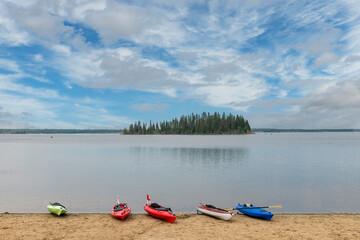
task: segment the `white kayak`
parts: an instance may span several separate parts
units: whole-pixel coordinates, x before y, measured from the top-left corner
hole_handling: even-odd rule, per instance
[[[204,214],[217,218],[228,221],[229,220],[233,217],[234,213],[220,208],[217,208],[211,205],[206,204],[202,204],[200,203],[197,207],[197,212],[200,213]]]

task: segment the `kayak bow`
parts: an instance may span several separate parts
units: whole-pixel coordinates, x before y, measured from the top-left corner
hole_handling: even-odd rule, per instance
[[[125,218],[131,213],[131,209],[130,206],[125,203],[119,203],[114,206],[111,211],[111,215],[116,218],[120,219],[124,221]]]
[[[68,211],[67,210],[64,206],[59,203],[55,202],[56,203],[49,203],[49,205],[47,205],[47,208],[50,213],[55,214],[59,216],[64,214]]]

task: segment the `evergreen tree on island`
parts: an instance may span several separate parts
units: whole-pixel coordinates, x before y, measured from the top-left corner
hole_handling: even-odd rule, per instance
[[[224,113],[221,115],[216,112],[212,115],[209,113],[203,112],[201,115],[192,113],[192,114],[187,116],[183,115],[179,118],[175,118],[170,121],[162,121],[154,123],[155,122],[150,121],[149,124],[138,121],[133,124],[130,124],[129,128],[124,128],[123,134],[187,134],[185,135],[194,134],[246,134],[251,133],[251,128],[247,120],[246,120],[240,115],[235,115],[237,116],[231,114],[227,115]]]

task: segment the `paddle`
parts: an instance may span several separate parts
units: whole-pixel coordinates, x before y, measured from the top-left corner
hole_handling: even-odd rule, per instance
[[[282,208],[282,205],[274,205],[272,206],[256,207],[257,206],[253,207],[249,207],[235,208],[224,208],[224,210],[230,211],[234,210],[245,209],[252,209],[263,208],[267,208],[278,209]]]

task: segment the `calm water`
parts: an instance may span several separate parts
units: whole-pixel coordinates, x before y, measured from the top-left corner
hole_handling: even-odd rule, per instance
[[[69,212],[109,212],[119,194],[121,200],[130,204],[134,212],[143,212],[142,207],[146,200],[146,193],[149,193],[153,201],[171,207],[176,212],[195,212],[197,202],[209,203],[223,207],[232,207],[238,202],[252,203],[260,205],[269,205],[282,204],[284,208],[273,212],[296,213],[360,213],[360,133],[258,133],[253,135],[241,136],[124,136],[115,134],[97,135],[52,135],[11,135],[0,135],[0,212],[47,212],[46,206],[49,201],[58,201],[67,206]]]

